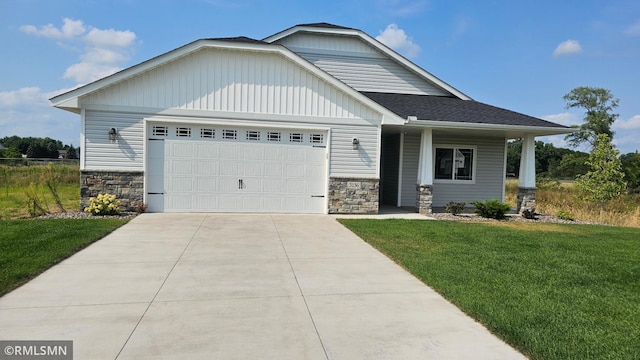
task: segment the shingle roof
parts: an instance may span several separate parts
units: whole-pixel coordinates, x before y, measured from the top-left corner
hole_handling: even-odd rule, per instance
[[[523,114],[489,105],[472,100],[463,100],[453,97],[406,94],[363,92],[361,93],[404,119],[410,116],[415,116],[419,120],[442,121],[469,123],[478,123],[502,125],[566,128],[565,126]]]
[[[263,41],[243,36],[238,36],[240,37],[234,37],[214,38],[205,39],[208,40],[222,41],[231,42],[249,43],[260,44],[270,44]]]
[[[328,23],[324,22],[320,22],[322,23],[318,23],[300,24],[295,26],[304,27],[310,27],[325,28],[340,29],[351,30],[354,28],[345,27]]]

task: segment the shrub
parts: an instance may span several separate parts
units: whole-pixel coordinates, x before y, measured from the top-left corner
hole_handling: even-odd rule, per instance
[[[475,201],[471,203],[476,207],[475,213],[479,215],[486,218],[500,219],[504,219],[507,212],[511,210],[511,206],[507,204],[503,203],[496,199],[492,199],[483,202]]]
[[[444,208],[446,212],[450,213],[454,215],[457,215],[463,212],[464,208],[466,204],[463,202],[456,202],[450,201],[452,202],[447,203]]]
[[[94,198],[90,198],[91,205],[87,207],[83,210],[97,216],[100,215],[115,215],[119,214],[120,210],[120,201],[116,200],[116,196],[111,194],[98,194],[98,196]]]
[[[569,212],[563,210],[559,210],[556,215],[559,219],[572,221],[575,220],[574,215]]]

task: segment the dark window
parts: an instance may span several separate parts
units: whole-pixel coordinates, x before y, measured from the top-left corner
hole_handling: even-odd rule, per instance
[[[434,178],[440,180],[460,180],[469,181],[473,180],[474,153],[474,149],[468,148],[436,148],[435,153],[435,167]]]

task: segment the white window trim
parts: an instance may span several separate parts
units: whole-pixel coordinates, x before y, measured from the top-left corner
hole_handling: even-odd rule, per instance
[[[433,155],[434,177],[433,181],[435,185],[437,183],[444,184],[476,184],[477,161],[478,153],[476,145],[465,145],[443,144],[433,144]],[[436,155],[436,148],[445,149],[473,149],[472,176],[472,180],[436,179],[435,177]]]

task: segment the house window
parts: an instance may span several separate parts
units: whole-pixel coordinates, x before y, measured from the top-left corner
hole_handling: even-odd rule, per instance
[[[176,136],[179,137],[191,137],[191,128],[189,127],[177,127],[176,130]]]
[[[152,132],[153,136],[168,136],[168,127],[166,126],[162,126],[154,125],[152,129]]]
[[[476,148],[472,147],[436,146],[434,153],[435,157],[435,163],[434,180],[440,180],[444,181],[448,180],[452,181],[471,182],[475,180],[474,176],[475,172],[475,158]]]
[[[201,128],[200,135],[201,138],[215,138],[215,129],[207,128]]]
[[[302,133],[290,133],[289,141],[291,142],[302,143],[304,138]]]
[[[310,142],[313,144],[323,144],[324,142],[324,134],[310,134]]]
[[[280,142],[281,140],[281,132],[268,132],[267,135],[267,140],[270,141]]]
[[[261,137],[259,136],[261,135],[259,131],[255,131],[249,130],[247,131],[246,132],[246,140],[259,141]]]
[[[224,130],[223,129],[222,134],[223,139],[226,139],[233,140],[237,139],[237,130]]]

